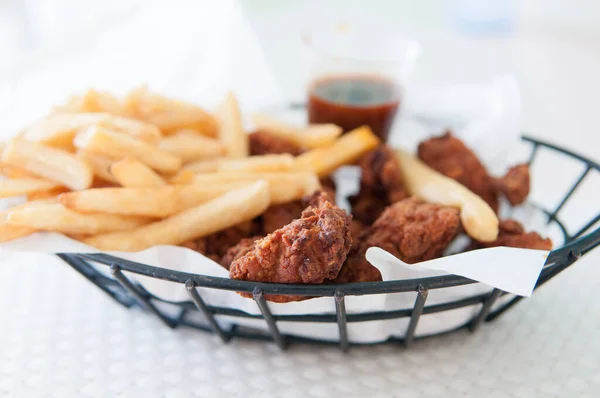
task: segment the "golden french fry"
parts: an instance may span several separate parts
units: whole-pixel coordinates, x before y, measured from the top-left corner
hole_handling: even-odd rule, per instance
[[[207,173],[221,171],[261,172],[288,172],[293,170],[295,164],[293,155],[288,154],[267,154],[269,155],[251,156],[244,158],[225,158],[202,160],[185,164],[182,168],[183,171],[190,171],[194,173]]]
[[[24,132],[22,138],[27,140],[40,142],[46,145],[63,148],[69,148],[77,132],[90,126],[95,125],[99,125],[134,137],[152,144],[158,143],[162,137],[160,130],[155,126],[138,120],[115,116],[107,113],[82,113],[78,114],[68,113],[62,113],[49,116],[35,123],[27,128]]]
[[[206,160],[202,160],[188,163],[183,165],[182,171],[189,171],[193,173],[198,173],[215,172],[219,170],[219,163],[220,159],[210,159]]]
[[[134,119],[122,117],[110,116],[111,117],[106,117],[98,122],[96,124],[118,132],[123,133],[140,140],[153,145],[157,145],[162,138],[162,132],[155,126],[145,122]]]
[[[405,184],[410,193],[427,201],[460,208],[460,216],[462,224],[467,234],[478,241],[489,242],[497,240],[499,219],[489,205],[481,198],[456,181],[437,172],[416,158],[402,150],[395,150],[400,165]]]
[[[173,176],[167,179],[170,184],[179,185],[188,184],[192,183],[195,176],[195,173],[189,170],[181,170],[180,172]]]
[[[91,126],[78,134],[75,138],[74,143],[77,148],[106,156],[113,159],[119,159],[127,157],[133,158],[158,171],[169,173],[177,172],[181,166],[181,159],[171,154],[148,143],[137,139],[133,137],[115,132],[100,126]]]
[[[353,162],[368,151],[376,147],[379,143],[379,139],[374,134],[370,128],[366,126],[362,126],[347,133],[339,138],[331,145],[327,147],[319,148],[308,151],[295,158],[295,169],[299,170],[315,172],[319,177],[325,177],[342,165],[349,164]]]
[[[212,137],[216,136],[218,125],[216,121],[208,112],[197,106],[189,103],[168,98],[158,94],[152,93],[145,87],[141,87],[130,91],[125,101],[126,108],[132,109],[139,118],[157,126],[164,134],[169,134],[181,129],[189,128]]]
[[[134,159],[126,158],[122,160],[114,162],[110,167],[110,172],[118,182],[120,184],[125,187],[154,187],[167,185],[164,179],[146,165]]]
[[[25,195],[41,191],[47,191],[59,186],[59,183],[38,178],[22,178],[18,179],[4,179],[0,180],[0,198]]]
[[[82,213],[107,213],[127,215],[138,215],[152,217],[164,217],[174,214],[212,199],[232,190],[253,184],[253,182],[245,182],[241,183],[213,185],[209,186],[189,185],[171,186],[144,188],[99,188],[62,194],[59,199],[61,203],[67,207]]]
[[[249,220],[259,215],[268,207],[270,202],[268,184],[262,180],[249,186],[229,192],[210,201],[191,208],[167,218],[133,230],[101,235],[85,239],[84,242],[102,250],[129,251],[137,251],[146,249],[155,245],[178,245],[190,240],[196,239]]]
[[[226,152],[226,156],[235,158],[240,157],[245,157],[249,155],[249,142],[248,137],[243,128],[242,122],[242,118],[238,103],[233,93],[228,93],[218,108],[216,113],[216,117],[220,127],[218,132],[220,141]]]
[[[9,165],[22,168],[32,173],[56,182],[75,190],[84,189],[91,186],[93,177],[93,172],[90,166],[83,160],[74,155],[59,149],[47,147],[40,144],[19,139],[13,139],[7,146],[3,152],[2,158],[2,162]]]
[[[158,147],[181,158],[183,162],[197,161],[201,159],[206,159],[218,157],[223,155],[224,149],[220,142],[215,139],[201,135],[192,130],[181,130],[166,137],[160,142]]]
[[[87,214],[79,213],[67,208],[59,203],[50,203],[9,211],[6,217],[6,223],[12,225],[24,226],[40,230],[53,231],[68,234],[77,234],[92,235],[109,232],[135,228],[147,223],[152,219],[146,217],[128,216],[101,213]]]
[[[264,179],[269,183],[269,187],[271,198],[271,203],[276,204],[285,203],[299,199],[320,189],[321,187],[318,177],[314,173],[306,172],[284,172],[280,173],[272,172],[258,172],[254,173],[250,172],[218,172],[216,173],[210,173],[198,174],[194,177],[193,184],[198,184],[202,186],[213,186],[236,183],[241,184]]]
[[[13,166],[2,164],[0,166],[0,173],[4,176],[8,178],[12,178],[16,179],[21,178],[39,178],[38,176],[32,173],[17,166]]]
[[[110,167],[114,162],[114,160],[108,158],[97,154],[88,152],[83,150],[77,151],[77,156],[85,161],[89,164],[93,171],[95,176],[103,180],[111,183],[118,184],[117,179],[112,175],[110,171]]]
[[[105,112],[113,115],[126,116],[130,116],[131,112],[125,106],[123,101],[106,92],[101,92],[92,88],[87,90],[81,98],[80,108],[80,112]]]
[[[31,201],[38,201],[46,199],[52,199],[63,193],[70,191],[67,187],[59,186],[58,187],[45,191],[40,191],[27,194],[28,203],[31,203]]]
[[[0,243],[9,241],[17,239],[23,237],[30,235],[38,231],[36,229],[24,226],[11,225],[0,221]]]
[[[106,92],[103,92],[90,88],[82,95],[71,96],[64,105],[52,108],[54,113],[97,113],[101,112],[105,113],[109,113],[113,115],[126,116],[130,116],[131,111],[126,108],[123,101]]]
[[[343,130],[341,127],[334,124],[312,124],[305,127],[295,127],[276,120],[263,114],[254,114],[251,119],[257,129],[286,139],[293,142],[299,146],[311,149],[328,146],[334,143],[337,138],[342,134]]]
[[[268,154],[270,155],[252,156],[237,159],[229,158],[218,159],[218,171],[238,171],[245,172],[254,171],[258,172],[267,171],[272,172],[281,171],[283,172],[292,170],[294,166],[294,157],[289,154]]]
[[[25,226],[11,225],[6,222],[7,215],[10,211],[51,203],[55,201],[46,199],[44,200],[37,200],[24,203],[21,204],[0,212],[0,242],[4,242],[30,235],[38,231],[33,228]]]

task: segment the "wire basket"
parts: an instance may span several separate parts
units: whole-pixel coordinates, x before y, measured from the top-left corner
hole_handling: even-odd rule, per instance
[[[337,344],[345,351],[349,346],[347,323],[356,322],[410,318],[407,331],[402,338],[391,338],[387,341],[401,341],[407,346],[414,341],[416,328],[421,315],[441,312],[478,304],[482,306],[473,318],[457,329],[468,328],[475,332],[483,322],[491,322],[523,298],[495,289],[490,292],[442,304],[426,305],[429,290],[479,283],[473,280],[457,275],[447,275],[424,278],[361,283],[317,285],[276,284],[237,280],[176,271],[147,265],[104,254],[56,254],[78,272],[116,301],[126,307],[139,306],[153,314],[169,328],[186,326],[217,334],[222,341],[226,342],[235,337],[259,340],[273,340],[281,350],[296,341]],[[583,164],[584,170],[571,186],[555,209],[551,211],[540,208],[546,215],[549,223],[556,223],[564,237],[564,245],[550,252],[536,284],[537,289],[600,244],[600,227],[588,233],[600,220],[599,213],[571,235],[558,215],[592,170],[600,173],[600,166],[596,163],[562,148],[525,136],[523,140],[532,146],[529,162],[530,166],[541,149],[557,152]],[[335,314],[273,315],[265,298],[266,294],[331,297],[335,304]],[[347,314],[345,308],[345,296],[401,293],[415,292],[416,296],[413,307],[408,309]],[[207,305],[199,293],[198,287],[231,291],[251,293],[260,311],[259,315],[246,313],[237,309]],[[327,341],[282,334],[277,325],[278,321],[295,322],[318,322],[337,323],[339,337],[337,341]],[[130,280],[123,271],[181,284],[189,296],[189,301],[181,302],[166,301],[149,293],[142,284]],[[234,324],[226,331],[215,319],[220,316],[263,319],[268,327],[268,334]],[[192,311],[200,311],[204,316],[205,322],[197,322],[187,315]],[[493,308],[498,298],[507,295],[513,296],[502,304]],[[99,267],[110,266],[110,274],[103,272]]]

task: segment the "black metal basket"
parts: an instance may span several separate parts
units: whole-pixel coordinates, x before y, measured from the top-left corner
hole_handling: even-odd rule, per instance
[[[329,285],[296,285],[250,282],[175,271],[134,262],[104,254],[57,254],[64,261],[116,301],[126,307],[139,306],[155,315],[168,327],[187,326],[217,334],[224,343],[233,337],[273,341],[283,350],[293,341],[306,341],[339,344],[344,351],[349,347],[347,323],[380,320],[385,320],[410,317],[409,326],[403,338],[393,338],[387,341],[401,341],[407,346],[414,340],[416,327],[421,314],[430,314],[480,304],[481,308],[471,320],[457,329],[468,328],[474,332],[482,323],[492,321],[523,298],[516,295],[493,310],[493,305],[499,297],[508,294],[496,288],[491,293],[481,294],[451,302],[433,305],[425,305],[429,290],[479,283],[461,276],[451,275],[391,281]],[[589,234],[585,234],[600,221],[600,213],[573,234],[569,233],[559,218],[559,213],[591,171],[600,172],[600,166],[594,162],[564,149],[529,137],[522,138],[532,146],[529,164],[533,162],[540,149],[555,151],[580,162],[585,166],[584,171],[573,184],[555,209],[551,211],[542,209],[548,218],[548,223],[556,223],[562,232],[565,244],[550,253],[537,281],[536,289],[575,262],[578,258],[600,245],[600,226]],[[333,297],[336,314],[273,315],[265,298],[266,294]],[[413,308],[389,311],[367,312],[347,314],[345,308],[345,296],[400,293],[401,292],[417,292]],[[197,287],[216,289],[251,293],[262,315],[251,314],[235,309],[207,305],[200,295]],[[316,322],[337,323],[340,339],[336,342],[304,338],[280,333],[277,321],[298,322]],[[151,294],[140,284],[129,279],[122,271],[182,284],[181,289],[187,290],[190,300],[185,302],[169,302]],[[268,334],[234,324],[227,331],[214,319],[221,315],[237,318],[253,318],[264,319],[268,327]],[[192,321],[188,315],[190,311],[200,311],[204,316],[205,322]],[[177,316],[169,315],[164,309],[165,304],[177,310]],[[111,277],[97,267],[110,266]]]

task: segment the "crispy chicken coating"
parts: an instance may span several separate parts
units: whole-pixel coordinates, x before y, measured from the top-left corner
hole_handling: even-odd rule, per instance
[[[258,232],[258,229],[254,222],[248,222],[231,227],[221,231],[216,232],[210,235],[192,241],[186,242],[183,246],[199,252],[200,253],[220,263],[222,258],[230,248],[236,245],[243,239],[254,236]]]
[[[257,131],[249,135],[250,153],[253,155],[280,154],[287,153],[296,156],[302,153],[302,148],[290,141],[263,131]]]
[[[418,147],[418,155],[420,159],[430,167],[447,176],[457,181],[482,198],[496,213],[498,210],[498,203],[497,192],[492,179],[484,166],[474,153],[461,141],[448,132],[441,136],[431,138],[420,143]]]
[[[368,248],[374,246],[382,248],[407,263],[416,263],[440,257],[449,244],[460,231],[459,212],[456,208],[427,203],[415,198],[409,198],[389,206],[377,220],[360,234],[335,282],[340,283],[378,281],[382,280],[380,272],[366,260],[365,254]]]
[[[301,216],[302,212],[306,206],[301,199],[296,201],[270,206],[262,215],[262,231],[264,235],[271,233],[290,223]]]
[[[552,241],[548,238],[543,238],[536,232],[525,232],[524,227],[518,221],[510,219],[502,220],[499,225],[499,233],[498,237],[495,241],[486,243],[474,241],[468,249],[476,249],[502,246],[519,248],[523,248],[543,250],[552,250]]]
[[[309,205],[303,212],[300,218],[257,241],[252,249],[232,262],[230,268],[230,278],[235,279],[265,282],[318,284],[336,278],[351,246],[350,225],[351,217],[343,210],[334,205],[324,193],[318,191],[309,199]],[[277,295],[265,295],[268,300],[278,302],[285,302],[301,300],[307,297]],[[250,296],[246,293],[242,293],[246,297]]]
[[[325,191],[329,196],[332,200],[335,200],[337,189],[335,181],[330,177],[324,177],[326,178],[321,178],[320,181],[323,191]]]
[[[529,194],[530,190],[530,175],[529,166],[526,164],[521,164],[511,167],[503,178],[495,179],[493,181],[495,188],[498,192],[502,192],[513,206],[523,203]]]
[[[392,150],[384,144],[380,146],[362,157],[359,162],[362,173],[359,193],[349,198],[352,208],[353,215],[355,219],[367,225],[372,224],[383,211],[386,206],[404,199],[408,197],[409,195],[404,186],[399,166]]]
[[[241,240],[234,246],[230,247],[222,258],[221,257],[220,263],[223,267],[229,270],[231,263],[246,254],[250,251],[254,249],[256,241],[262,238],[261,236],[254,236],[250,238],[245,238]]]

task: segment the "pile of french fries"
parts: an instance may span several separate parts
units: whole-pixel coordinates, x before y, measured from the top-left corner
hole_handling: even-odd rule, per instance
[[[27,197],[27,202],[3,211],[0,223],[0,243],[43,231],[59,232],[104,251],[140,251],[156,245],[180,245],[255,218],[271,205],[293,201],[320,189],[320,179],[342,165],[350,163],[378,144],[378,140],[367,126],[342,135],[342,128],[329,124],[294,127],[257,114],[252,120],[257,128],[287,139],[308,150],[296,158],[288,154],[249,156],[249,137],[244,130],[238,102],[233,94],[227,94],[214,113],[193,104],[165,97],[143,87],[132,90],[123,99],[94,89],[70,98],[64,105],[54,108],[47,116],[24,129],[18,136],[2,145],[0,197]]]

